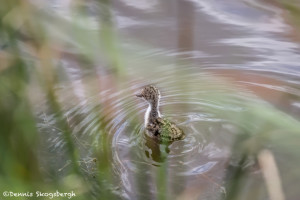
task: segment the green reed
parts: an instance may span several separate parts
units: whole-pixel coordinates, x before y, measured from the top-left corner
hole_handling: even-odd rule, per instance
[[[287,22],[291,23],[295,29],[298,30],[299,30],[300,26],[300,7],[299,2],[298,2],[294,0],[271,0],[270,2],[276,3],[278,5],[285,11],[284,16],[287,20]],[[297,34],[298,38],[299,36],[296,30],[296,36]]]

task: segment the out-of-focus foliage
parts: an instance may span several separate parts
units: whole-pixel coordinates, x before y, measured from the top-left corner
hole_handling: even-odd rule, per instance
[[[106,199],[111,199],[110,193],[107,189],[108,182],[111,178],[107,164],[110,147],[106,143],[105,134],[102,134],[99,147],[95,156],[102,162],[98,165],[100,174],[96,177],[87,177],[91,179],[89,183],[80,166],[81,162],[77,150],[74,145],[74,137],[56,93],[54,88],[58,85],[61,71],[55,62],[59,59],[60,52],[65,48],[58,45],[79,45],[78,49],[87,60],[92,61],[99,55],[93,54],[95,45],[86,42],[87,32],[82,32],[78,25],[66,21],[46,13],[41,13],[29,0],[0,1],[0,42],[1,47],[0,54],[1,58],[0,69],[0,134],[1,161],[0,170],[0,184],[1,192],[8,191],[19,193],[40,191],[48,193],[55,192],[69,192],[74,191],[77,199],[90,199],[92,195],[91,188],[97,183],[99,192],[97,196]],[[46,100],[47,112],[54,115],[56,128],[60,130],[66,144],[67,158],[71,166],[70,170],[61,178],[52,177],[52,181],[48,183],[49,174],[45,173],[41,160],[45,160],[39,150],[41,143],[37,122],[37,116],[32,104],[40,96],[44,96],[39,100]],[[115,63],[117,59],[114,52],[112,34],[108,24],[104,29],[106,33],[102,37],[106,40],[105,44],[108,48],[107,57],[108,62],[112,62],[111,66],[117,73],[120,68]],[[74,34],[71,38],[68,34],[74,29],[78,35]],[[101,37],[92,36],[95,42]],[[38,197],[37,199],[49,199],[49,197]],[[97,162],[96,158],[90,162]],[[59,159],[55,157],[50,159]]]
[[[300,6],[299,1],[293,0],[272,0],[271,2],[273,1],[281,7],[286,11],[285,16],[291,24],[295,27],[297,31],[295,32],[299,32],[300,26]],[[296,35],[299,36],[299,34]]]

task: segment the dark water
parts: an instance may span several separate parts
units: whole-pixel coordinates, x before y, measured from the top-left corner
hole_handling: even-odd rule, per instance
[[[72,57],[67,56],[60,61],[67,79],[57,89],[67,117],[82,158],[82,166],[90,176],[97,173],[93,168],[93,150],[98,144],[100,126],[105,126],[105,132],[108,136],[107,142],[111,147],[111,167],[117,183],[111,186],[120,197],[126,199],[155,199],[159,189],[156,184],[162,170],[167,169],[165,178],[167,190],[166,199],[218,199],[226,196],[224,179],[227,175],[227,165],[234,165],[232,147],[236,137],[247,124],[238,117],[249,111],[249,105],[257,104],[262,106],[262,113],[271,109],[284,113],[283,118],[293,117],[295,121],[299,120],[300,112],[300,95],[299,44],[288,38],[287,33],[292,28],[284,23],[280,9],[254,1],[189,0],[145,1],[120,0],[111,2],[112,18],[123,58],[121,60],[126,76],[122,80],[115,81],[109,70],[99,61],[96,72],[83,67]],[[134,93],[146,84],[156,84],[161,90],[162,95],[161,110],[162,114],[178,124],[185,132],[187,136],[184,140],[175,142],[170,145],[156,144],[144,137],[143,117],[146,107],[145,103],[134,97]],[[61,132],[56,129],[53,117],[42,112],[40,130],[44,136],[47,148],[43,155],[47,159],[64,151],[64,142],[61,138]],[[250,159],[249,164],[252,168],[246,188],[249,193],[256,193],[256,199],[267,199],[265,190],[258,189],[264,186],[261,173]],[[92,1],[86,1],[82,5],[88,12],[88,18],[81,22],[82,26],[93,33],[98,31],[98,15],[99,5]],[[72,15],[69,7],[71,1],[53,1],[41,5],[41,9],[48,6],[52,8],[48,12],[60,15],[67,20],[72,20]],[[68,164],[63,156],[53,163],[45,158],[45,165],[51,164],[55,170],[51,173],[61,175]],[[287,199],[296,199],[297,194],[291,185],[296,180],[287,178],[283,177]],[[256,127],[265,122],[269,116],[259,113],[247,121],[256,133]],[[284,166],[287,157],[281,156],[277,151],[280,172],[294,168]],[[267,132],[285,131],[275,127]],[[99,119],[99,115],[104,116],[105,124]],[[276,151],[277,145],[269,147]]]

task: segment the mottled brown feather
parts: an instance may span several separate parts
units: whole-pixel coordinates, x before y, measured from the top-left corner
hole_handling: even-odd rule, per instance
[[[156,138],[161,141],[173,141],[183,139],[185,136],[184,132],[172,122],[166,119],[160,117],[159,110],[159,106],[160,94],[159,90],[155,87],[151,85],[150,86],[146,86],[137,96],[142,98],[148,102],[150,107],[150,110],[149,117],[145,117],[145,121],[147,119],[146,124],[145,122],[146,127],[145,127],[148,132],[151,136]]]

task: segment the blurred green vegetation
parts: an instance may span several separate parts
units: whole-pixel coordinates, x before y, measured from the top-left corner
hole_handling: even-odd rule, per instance
[[[118,87],[122,87],[121,82],[126,79],[126,70],[121,63],[125,62],[124,55],[117,46],[118,40],[113,30],[114,25],[111,20],[110,1],[101,1],[102,14],[99,18],[100,33],[87,31],[78,24],[75,20],[71,22],[48,13],[40,13],[29,1],[21,0],[12,0],[8,1],[0,0],[0,35],[1,41],[0,86],[0,184],[1,194],[4,190],[19,192],[35,191],[54,192],[58,190],[62,192],[74,191],[77,199],[120,199],[113,186],[119,184],[110,165],[112,160],[110,138],[105,128],[109,121],[102,113],[96,111],[100,108],[90,105],[98,125],[96,129],[97,137],[92,137],[91,157],[89,161],[83,160],[75,144],[77,142],[64,109],[66,105],[62,104],[56,91],[56,87],[67,82],[62,77],[62,69],[55,61],[60,60],[58,49],[67,51],[67,47],[71,46],[77,50],[78,59],[97,75],[95,67],[100,58],[104,61],[103,68],[110,71],[112,82]],[[248,111],[237,116],[230,113],[216,113],[229,120],[234,121],[242,127],[231,150],[238,153],[241,159],[236,167],[229,166],[226,178],[226,199],[230,200],[239,199],[243,195],[245,179],[250,172],[244,167],[249,156],[257,157],[260,151],[266,148],[270,149],[277,155],[288,154],[294,164],[290,166],[279,165],[279,170],[283,173],[299,176],[300,172],[293,167],[299,163],[299,134],[300,126],[298,121],[269,106],[256,102],[245,102],[244,106]],[[37,100],[46,101],[47,115],[55,117],[54,127],[61,131],[65,147],[63,153],[50,158],[57,162],[64,158],[67,169],[61,177],[44,171],[41,155],[49,155],[39,152],[42,134],[38,128],[37,111],[32,107]],[[157,180],[156,185],[158,189],[157,199],[168,199],[167,189],[168,165],[167,160],[157,170]],[[211,94],[201,95],[202,99],[213,100],[221,105],[226,104],[225,94]],[[150,193],[144,180],[145,176],[137,177],[138,187],[143,194]],[[285,7],[298,19],[299,9],[296,5],[284,2]],[[87,82],[84,89],[89,92],[93,86],[96,90],[101,90],[91,82]],[[294,179],[283,178],[284,191],[291,184]],[[88,171],[81,165],[83,161],[87,165],[94,166],[93,172]],[[79,120],[84,120],[86,116],[78,116]],[[84,19],[84,11],[83,14],[75,17]],[[200,90],[202,86],[197,86],[196,90]],[[212,109],[208,112],[220,112]],[[59,46],[60,42],[66,46]],[[145,198],[141,194],[140,199]]]
[[[273,2],[277,4],[281,7],[286,11],[287,11],[287,15],[284,15],[284,17],[288,19],[286,20],[291,23],[292,26],[293,24],[296,29],[297,36],[299,37],[299,35],[297,32],[299,31],[300,27],[300,5],[299,1],[295,0],[271,0],[271,2]]]
[[[3,191],[24,192],[33,192],[37,191],[48,192],[69,192],[74,191],[77,199],[89,199],[95,195],[92,191],[99,191],[95,198],[114,199],[114,195],[109,190],[109,184],[112,180],[109,164],[108,152],[110,148],[106,135],[103,131],[103,126],[98,128],[101,135],[100,143],[94,151],[96,152],[90,162],[98,168],[97,177],[87,175],[79,163],[83,162],[74,144],[75,143],[71,128],[66,118],[65,114],[54,88],[60,83],[61,69],[53,61],[59,59],[52,43],[54,33],[48,30],[51,23],[54,28],[64,27],[62,37],[58,39],[76,41],[77,38],[80,45],[79,50],[89,63],[98,56],[91,51],[93,45],[83,40],[88,32],[84,32],[78,25],[70,23],[63,19],[52,16],[47,13],[41,13],[28,1],[18,0],[0,1],[0,19],[1,57],[2,61],[0,65],[0,111],[0,143],[1,153],[0,178],[1,200]],[[66,144],[66,166],[70,163],[70,168],[64,176],[59,178],[52,177],[44,171],[42,163],[45,158],[42,158],[39,148],[41,140],[38,128],[38,123],[35,109],[32,106],[31,100],[40,95],[45,96],[41,100],[46,100],[47,114],[55,116],[55,129],[61,130],[63,139]],[[104,32],[99,39],[104,38],[107,55],[114,55],[113,57],[107,56],[108,61],[115,74],[119,74],[120,67],[117,63],[118,59],[115,52],[113,35],[109,23],[105,21]],[[77,33],[70,38],[68,33],[74,29]],[[102,125],[104,124],[102,116],[98,116]],[[109,14],[109,6],[103,6],[106,10]],[[57,156],[48,159],[61,160]],[[39,197],[36,199],[49,199],[49,197]],[[97,184],[97,189],[91,189]],[[45,181],[50,178],[54,181]],[[97,166],[97,161],[101,161]]]

